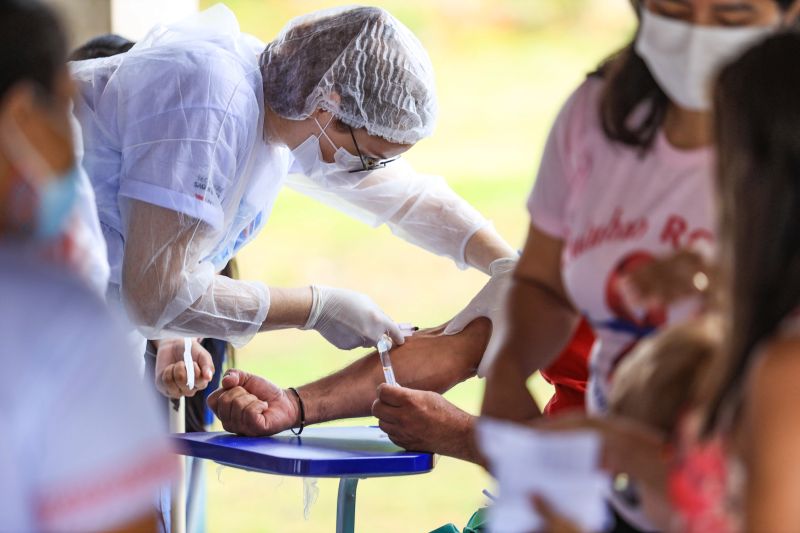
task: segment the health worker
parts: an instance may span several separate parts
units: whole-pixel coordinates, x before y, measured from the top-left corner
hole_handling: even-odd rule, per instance
[[[72,74],[80,89],[74,111],[81,124],[85,149],[84,164],[94,187],[111,268],[110,299],[120,302],[144,338],[211,337],[243,345],[257,332],[285,328],[315,329],[339,349],[373,345],[387,331],[397,345],[404,341],[400,328],[368,296],[346,289],[319,286],[284,288],[218,276],[223,266],[257,235],[267,221],[279,191],[286,184],[374,226],[386,223],[396,235],[429,251],[451,258],[460,268],[471,266],[496,276],[509,276],[516,255],[480,214],[447,186],[443,178],[418,174],[399,156],[433,132],[437,111],[432,65],[419,40],[404,26],[382,8],[360,7],[320,11],[293,20],[267,45],[240,31],[235,16],[220,4],[180,24],[156,27],[125,54],[72,63]]]

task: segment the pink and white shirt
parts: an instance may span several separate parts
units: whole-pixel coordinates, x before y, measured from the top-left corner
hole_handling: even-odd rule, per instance
[[[669,144],[663,131],[659,131],[652,146],[646,151],[611,141],[603,131],[600,119],[600,98],[605,82],[599,78],[588,78],[573,94],[560,112],[547,141],[536,183],[528,203],[532,224],[540,230],[563,241],[562,274],[565,287],[576,308],[590,321],[597,338],[589,363],[589,380],[586,393],[588,412],[602,413],[607,410],[609,388],[616,366],[638,341],[662,326],[688,318],[690,307],[680,306],[637,313],[630,310],[622,301],[618,283],[622,276],[655,259],[685,248],[707,251],[713,249],[716,222],[713,176],[713,151],[709,148],[687,151],[677,149]],[[642,530],[653,530],[640,507],[612,492],[611,501],[626,520]]]
[[[601,78],[589,78],[580,86],[563,107],[549,136],[536,182],[528,203],[532,224],[545,233],[564,241],[562,272],[565,287],[575,305],[591,322],[599,341],[590,359],[587,409],[602,413],[607,409],[608,387],[615,367],[639,340],[663,325],[685,318],[686,311],[671,308],[633,314],[622,302],[617,283],[621,276],[652,260],[685,248],[707,248],[713,246],[716,219],[714,202],[713,151],[709,148],[686,151],[674,148],[661,130],[647,152],[609,140],[601,128],[599,102],[604,83]]]

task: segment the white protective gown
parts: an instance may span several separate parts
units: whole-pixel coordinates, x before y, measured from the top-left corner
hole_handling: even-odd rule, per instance
[[[289,148],[266,144],[263,137],[264,103],[259,57],[265,45],[252,36],[241,33],[234,15],[220,4],[188,20],[170,27],[158,26],[124,55],[72,63],[73,76],[80,88],[74,111],[81,124],[85,149],[84,166],[94,186],[102,230],[107,240],[111,273],[109,294],[119,295],[132,321],[146,338],[173,336],[201,336],[225,339],[241,346],[258,332],[269,311],[269,289],[260,282],[232,280],[216,274],[266,223],[278,193],[294,166]],[[460,266],[464,267],[464,248],[471,235],[489,223],[437,177],[418,175],[405,162],[397,162],[353,180],[294,177],[292,186],[375,226],[386,223],[401,237],[434,252],[451,257]]]

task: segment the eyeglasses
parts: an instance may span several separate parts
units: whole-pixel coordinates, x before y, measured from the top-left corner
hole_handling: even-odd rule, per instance
[[[362,164],[362,168],[348,171],[351,173],[366,172],[385,167],[387,164],[397,160],[399,156],[393,158],[381,160],[363,155],[356,140],[352,127],[348,126],[358,156]]]

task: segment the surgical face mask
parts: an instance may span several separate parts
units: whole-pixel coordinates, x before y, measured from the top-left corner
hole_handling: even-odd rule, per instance
[[[29,177],[20,177],[25,183],[19,183],[11,189],[11,202],[9,214],[15,225],[36,241],[46,241],[54,239],[60,236],[65,232],[74,208],[78,200],[79,174],[78,166],[74,166],[59,176],[53,176],[44,183]]]
[[[362,176],[351,174],[350,170],[360,168],[362,164],[360,158],[350,153],[342,147],[337,147],[327,135],[325,130],[333,119],[331,119],[324,127],[314,118],[321,132],[319,136],[313,135],[292,151],[293,156],[306,176],[318,182],[329,182],[336,184],[359,182]],[[328,163],[323,160],[320,142],[322,135],[335,148],[334,163]]]
[[[331,138],[327,134],[325,130],[330,123],[330,121],[323,128],[315,118],[315,121],[320,128],[321,133],[334,149],[334,163],[338,168],[339,170],[352,171],[362,169],[363,164],[360,157],[352,154],[342,147],[337,147]]]
[[[47,161],[27,139],[20,129],[12,123],[6,123],[0,132],[0,141],[19,177],[24,183],[19,183],[12,190],[10,213],[13,219],[17,219],[22,227],[26,227],[35,240],[50,240],[62,234],[65,229],[78,198],[79,171],[76,163],[62,173],[55,172]]]
[[[776,26],[738,27],[734,28],[699,26],[657,15],[643,8],[640,30],[635,46],[636,51],[646,63],[660,87],[674,103],[686,109],[696,111],[707,111],[711,108],[710,95],[715,77],[725,64],[733,60],[748,48],[775,31]]]
[[[38,240],[50,240],[56,238],[64,232],[77,199],[77,192],[79,177],[77,165],[63,174],[54,178],[46,184],[38,186],[36,190],[37,202],[32,231],[34,237]]]

